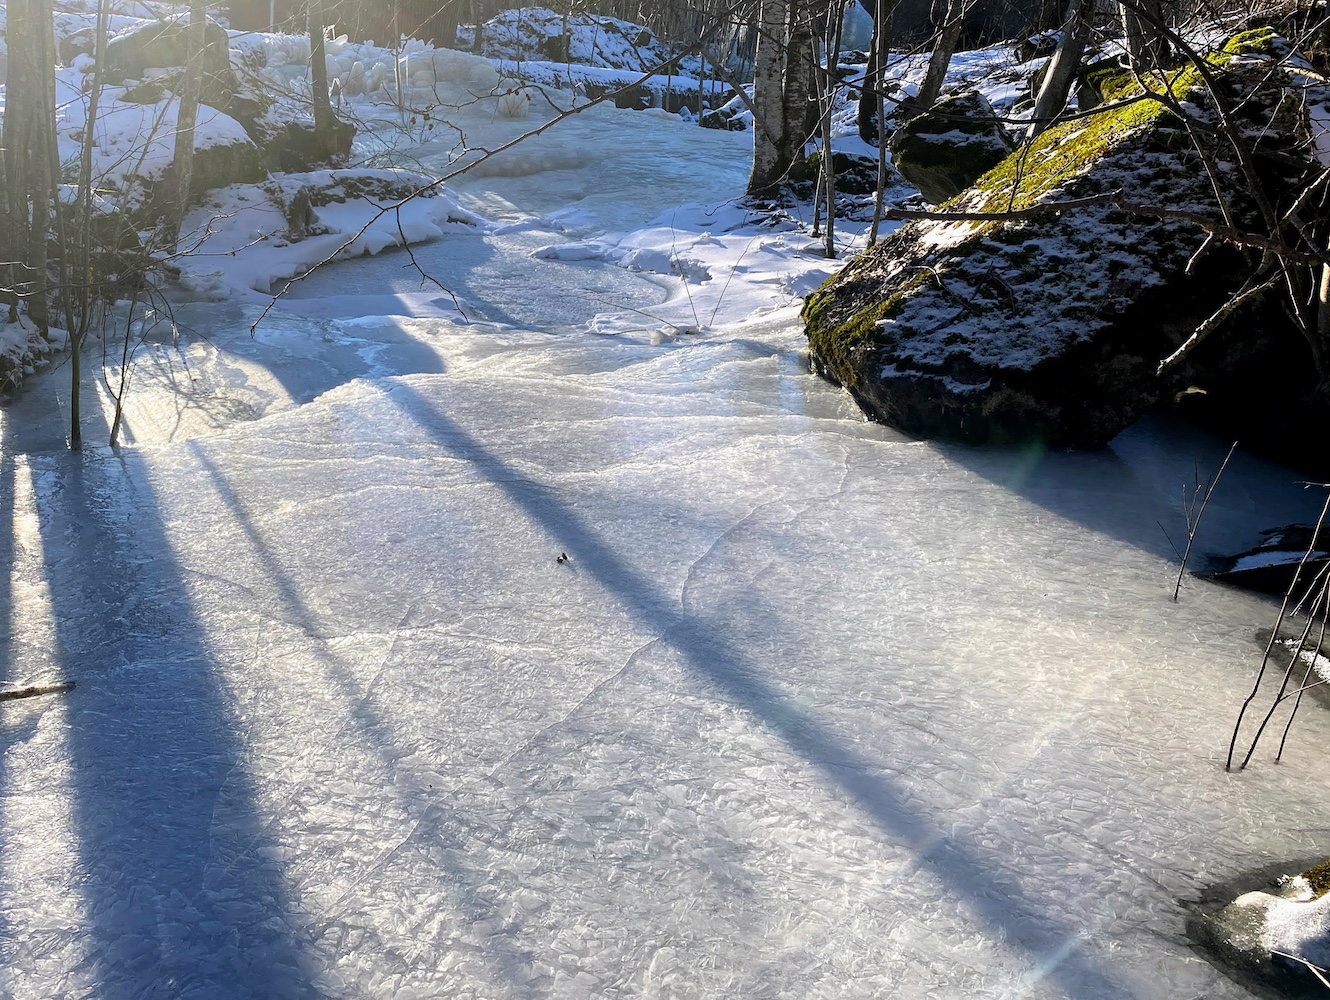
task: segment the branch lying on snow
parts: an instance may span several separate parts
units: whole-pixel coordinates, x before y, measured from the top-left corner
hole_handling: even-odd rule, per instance
[[[0,690],[0,702],[17,700],[47,695],[67,693],[75,688],[75,682],[70,681],[44,685],[34,685],[16,689],[6,690]]]
[[[1108,206],[1130,214],[1162,219],[1191,222],[1206,232],[1239,247],[1261,249],[1288,261],[1311,266],[1330,264],[1330,254],[1324,252],[1310,253],[1294,249],[1282,240],[1236,229],[1200,213],[1168,208],[1129,201],[1119,191],[1066,201],[1041,203],[1027,208],[998,212],[936,212],[919,210],[891,209],[883,213],[885,218],[900,221],[924,220],[928,221],[961,222],[1013,221],[1080,209]]]

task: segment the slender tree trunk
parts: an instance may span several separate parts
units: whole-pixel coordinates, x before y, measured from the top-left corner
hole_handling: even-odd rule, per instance
[[[879,77],[875,82],[874,94],[876,103],[877,127],[876,139],[878,154],[878,168],[873,218],[868,239],[868,246],[874,246],[878,240],[884,207],[883,203],[887,179],[887,139],[885,129],[885,69],[888,63],[891,37],[890,17],[894,14],[894,3],[889,4],[887,0],[876,0],[874,37],[872,43]]]
[[[174,249],[179,241],[180,231],[191,194],[195,136],[203,73],[206,19],[206,0],[191,0],[188,29],[186,34],[187,68],[180,95],[172,172],[174,187],[163,223],[163,235],[167,244]]]
[[[93,240],[93,152],[96,142],[96,125],[105,70],[105,50],[107,41],[110,0],[99,0],[94,40],[94,67],[86,120],[81,148],[77,198],[79,252],[72,271],[79,276],[77,294],[79,298],[77,314],[69,323],[72,378],[70,444],[73,449],[81,447],[81,408],[79,400],[82,348],[91,323],[95,301],[96,279],[94,273]],[[72,287],[67,294],[74,295]]]
[[[1065,107],[1080,67],[1092,25],[1093,13],[1093,0],[1070,0],[1067,14],[1057,48],[1049,64],[1033,110],[1029,134],[1032,139],[1049,126]]]
[[[910,115],[922,114],[932,108],[940,96],[950,64],[960,40],[965,16],[969,8],[966,0],[950,0],[945,21],[931,53],[925,76],[915,97],[907,102]]]
[[[824,52],[822,113],[821,117],[822,147],[821,161],[824,177],[827,219],[824,240],[824,254],[829,259],[835,259],[836,253],[834,240],[835,226],[835,184],[836,180],[834,154],[832,147],[832,119],[838,86],[839,54],[842,38],[845,5],[843,0],[835,0],[826,26]]]
[[[325,44],[326,28],[323,6],[324,0],[309,0],[307,9],[308,29],[311,47],[311,89],[316,143],[324,158],[331,157],[336,147],[335,131],[336,122],[331,105],[327,75],[327,64]]]

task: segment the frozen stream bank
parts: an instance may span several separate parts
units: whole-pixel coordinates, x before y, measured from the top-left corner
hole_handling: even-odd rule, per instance
[[[1230,721],[1254,671],[1253,633],[1272,618],[1267,601],[1198,582],[1169,602],[1170,554],[1155,520],[1181,532],[1177,496],[1195,461],[1214,468],[1223,446],[1151,424],[1096,455],[985,452],[915,443],[861,421],[846,396],[807,374],[797,316],[774,284],[764,313],[657,345],[607,321],[606,333],[430,317],[342,319],[283,313],[247,348],[248,306],[188,306],[214,340],[183,347],[219,408],[144,409],[139,446],[75,457],[45,446],[35,410],[6,413],[0,479],[5,678],[76,678],[72,695],[0,707],[0,990],[13,997],[914,997],[1245,997],[1187,946],[1180,903],[1206,884],[1277,859],[1323,853],[1330,806],[1323,756],[1330,716],[1306,712],[1283,765],[1230,776],[1220,769]],[[1253,512],[1272,525],[1315,513],[1288,471],[1244,460],[1231,469],[1207,516],[1209,545],[1244,544]],[[607,267],[578,264],[567,281],[620,282]],[[493,175],[487,184],[520,209],[523,182]],[[363,275],[401,262],[385,257],[346,266]],[[707,153],[741,172],[741,146]],[[595,235],[595,206],[586,207],[577,240]],[[603,231],[643,225],[606,214]]]

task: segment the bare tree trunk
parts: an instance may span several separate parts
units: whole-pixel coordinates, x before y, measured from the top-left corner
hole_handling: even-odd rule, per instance
[[[824,177],[827,218],[824,240],[824,254],[829,259],[835,259],[836,255],[834,239],[835,223],[835,165],[832,147],[832,118],[838,82],[839,53],[842,37],[845,3],[841,0],[835,1],[826,26],[824,52],[822,111],[821,117],[822,151],[821,161]]]
[[[478,0],[471,0],[470,5],[471,17],[474,23],[475,30],[472,48],[473,53],[479,54],[483,48],[483,9]]]
[[[1092,0],[1070,0],[1067,14],[1057,48],[1049,64],[1033,110],[1029,138],[1035,137],[1048,127],[1065,106],[1080,67],[1092,24],[1094,6]]]
[[[181,227],[191,194],[194,144],[203,73],[206,18],[206,0],[191,0],[188,29],[186,36],[187,67],[180,96],[172,171],[174,189],[165,210],[166,214],[163,221],[163,236],[167,245],[174,249],[178,243]]]
[[[786,132],[783,143],[783,155],[787,163],[786,171],[804,161],[804,147],[816,134],[820,122],[819,107],[815,99],[819,83],[811,10],[811,0],[788,0],[789,21],[784,78],[784,119]]]
[[[93,151],[96,141],[96,125],[104,76],[110,0],[99,0],[94,39],[94,70],[81,149],[77,199],[79,239],[79,253],[72,270],[79,278],[77,315],[70,321],[71,379],[72,386],[71,401],[70,445],[73,450],[81,447],[81,408],[79,394],[81,382],[81,353],[86,334],[90,328],[94,305],[95,280],[93,262]]]
[[[8,5],[7,37],[9,52],[6,87],[5,172],[8,185],[9,245],[13,252],[14,292],[26,302],[26,313],[44,332],[49,326],[48,292],[46,274],[51,204],[59,168],[52,160],[54,148],[54,56],[53,21],[50,0],[18,0]]]
[[[1146,73],[1162,68],[1171,54],[1167,40],[1159,27],[1163,17],[1162,6],[1155,0],[1120,0],[1119,5],[1124,32],[1124,37],[1130,66],[1136,73]]]
[[[916,115],[927,111],[938,101],[949,66],[959,42],[968,5],[965,0],[950,0],[946,19],[933,48],[925,75],[916,96],[907,102],[909,114]]]
[[[4,156],[0,155],[0,303],[6,307],[5,321],[11,323],[18,322],[18,300],[14,286],[14,264],[17,254],[13,241],[16,225],[10,214],[9,183]],[[0,119],[0,151],[5,148],[6,135],[3,123]]]
[[[754,150],[753,163],[747,190],[750,195],[770,194],[783,180],[786,168],[782,161],[783,146],[786,132],[784,83],[787,54],[787,34],[790,11],[789,0],[762,0],[757,19],[758,39],[754,70]]]
[[[868,247],[874,246],[878,240],[884,206],[883,202],[887,177],[887,138],[885,130],[885,69],[887,65],[890,47],[891,25],[889,18],[894,14],[895,4],[884,0],[876,0],[876,5],[872,46],[878,76],[874,83],[874,97],[876,106],[877,128],[878,169],[873,218],[868,239]]]
[[[335,130],[336,124],[332,109],[328,85],[325,43],[326,29],[322,0],[309,0],[307,9],[308,29],[311,47],[311,86],[316,142],[323,156],[330,157],[336,146]]]

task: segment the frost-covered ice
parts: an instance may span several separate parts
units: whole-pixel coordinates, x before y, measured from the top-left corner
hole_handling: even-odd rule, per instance
[[[1281,766],[1223,773],[1229,723],[1260,657],[1252,636],[1273,617],[1268,601],[1198,580],[1169,601],[1172,554],[1156,522],[1182,531],[1177,486],[1223,458],[1224,445],[1159,424],[1139,426],[1102,454],[983,451],[917,443],[863,421],[846,395],[808,374],[794,296],[825,269],[792,221],[765,228],[722,202],[743,186],[744,138],[608,109],[449,186],[454,197],[495,224],[450,233],[421,249],[468,315],[430,302],[401,252],[350,262],[309,280],[249,338],[258,307],[236,298],[179,305],[180,344],[151,335],[135,369],[127,449],[72,457],[60,449],[58,369],[0,416],[0,564],[9,567],[0,613],[4,680],[76,679],[69,696],[0,705],[0,994],[17,997],[746,997],[1244,997],[1186,944],[1181,903],[1204,886],[1277,859],[1318,853],[1330,815],[1323,758],[1330,716],[1304,713]],[[1253,510],[1265,525],[1309,520],[1317,505],[1289,472],[1238,456],[1208,508],[1201,544],[1234,551],[1249,543]],[[88,386],[89,440],[105,432],[104,390]],[[597,121],[615,126],[616,142],[586,147]]]

